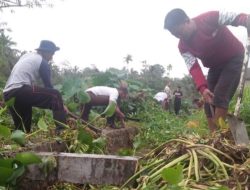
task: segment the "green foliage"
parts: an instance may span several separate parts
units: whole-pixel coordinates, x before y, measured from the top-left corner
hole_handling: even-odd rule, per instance
[[[26,166],[33,164],[39,163],[42,161],[41,160],[38,156],[33,153],[26,152],[24,153],[20,153],[16,154],[15,158],[5,158],[7,159],[1,158],[0,161],[0,186],[15,186],[18,178],[24,174]]]
[[[118,85],[119,78],[116,74],[109,71],[105,71],[107,72],[101,73],[96,74],[91,77],[92,81],[92,85],[95,86],[103,86],[118,87],[115,85]]]
[[[6,138],[9,138],[11,136],[11,132],[9,128],[4,126],[0,125],[0,136],[2,136]]]
[[[1,82],[6,80],[10,73],[12,68],[16,62],[19,56],[18,55],[19,52],[12,47],[16,45],[15,41],[14,43],[11,38],[5,34],[7,29],[2,26],[0,26],[0,65],[1,69],[0,73],[1,79],[0,87],[2,87],[6,84]]]
[[[82,104],[88,103],[91,99],[89,95],[89,94],[82,90],[80,91],[79,91],[78,95],[79,103]]]
[[[78,130],[77,139],[73,141],[74,142],[70,145],[69,150],[70,152],[83,153],[99,153],[103,154],[105,149],[106,144],[106,140],[104,137],[100,137],[96,139],[93,138],[90,133],[83,128],[79,128]]]
[[[20,153],[15,156],[15,160],[19,161],[20,162],[24,165],[26,166],[32,164],[39,163],[41,162],[41,158],[34,154],[35,153],[27,152],[22,152],[24,153]]]
[[[132,156],[133,154],[133,150],[128,148],[122,148],[118,150],[118,155],[121,156]]]
[[[162,79],[163,75],[165,72],[165,70],[163,66],[158,64],[153,65],[149,65],[145,64],[141,74],[142,80],[145,85],[146,86],[152,89],[155,89],[156,91],[160,91],[164,89],[164,85],[165,85],[163,80]]]
[[[43,131],[48,131],[48,126],[45,122],[43,117],[41,117],[38,122],[38,128]]]
[[[209,132],[206,126],[206,121],[205,116],[203,110],[189,111],[193,113],[188,116],[185,112],[181,112],[177,117],[175,114],[164,111],[151,97],[146,98],[140,105],[137,110],[136,118],[139,118],[143,122],[141,127],[140,134],[134,141],[140,141],[140,148],[146,146],[144,147],[150,148],[150,145],[155,146],[173,138],[184,135],[185,136],[189,134],[197,133],[201,135],[205,135]],[[197,128],[189,128],[186,123],[190,120],[196,120],[200,122]]]
[[[0,171],[1,169],[0,176],[0,184],[1,186],[5,186],[6,184],[6,183],[11,176],[13,172],[13,169],[12,168],[8,168],[0,166]]]
[[[112,101],[111,101],[104,111],[101,115],[105,115],[107,117],[111,117],[115,112],[116,106],[116,102]]]
[[[73,98],[73,96],[78,94],[82,92],[82,91],[87,89],[87,87],[84,80],[80,78],[72,77],[68,78],[65,78],[65,80],[63,82],[61,89],[60,89],[62,92],[64,99],[65,100],[67,101],[68,100],[71,98]]]
[[[19,130],[15,130],[11,135],[11,140],[12,140],[18,144],[22,146],[26,145],[25,144],[25,133],[23,131]]]
[[[78,132],[78,135],[77,139],[80,143],[89,145],[90,147],[92,144],[93,139],[91,135],[82,128],[80,128]]]
[[[162,178],[168,182],[169,183],[173,185],[177,185],[179,183],[184,179],[183,172],[183,166],[181,165],[177,165],[177,166],[169,168],[165,168],[162,172]]]
[[[243,100],[242,106],[241,107],[240,114],[243,119],[246,123],[250,124],[250,86],[248,87],[246,87],[244,91]]]
[[[0,108],[0,115],[2,115],[5,111],[6,113],[7,107],[7,106],[3,107],[5,108]]]
[[[50,172],[54,170],[54,169],[57,165],[57,162],[54,156],[46,156],[48,157],[43,157],[41,163],[39,164],[39,168],[41,168],[41,169],[45,175],[47,177]]]
[[[246,125],[249,136],[250,134],[250,86],[246,86],[244,90],[242,102],[240,109],[240,116],[243,120]],[[233,98],[234,99],[230,102],[229,111],[229,112],[233,113],[234,111],[237,99],[237,92]]]
[[[7,107],[12,107],[14,105],[15,99],[13,96],[12,98],[11,98],[7,101],[5,103]]]

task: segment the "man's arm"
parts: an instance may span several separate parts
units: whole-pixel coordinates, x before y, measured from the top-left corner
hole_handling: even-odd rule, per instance
[[[42,61],[42,62],[39,69],[40,76],[43,82],[45,87],[49,88],[53,88],[52,84],[51,83],[51,78],[50,67],[48,63],[49,62],[47,62],[43,60]]]
[[[202,93],[207,87],[207,82],[205,77],[203,73],[197,60],[191,53],[187,52],[181,54],[184,60],[191,75],[193,79],[197,89],[199,91]]]
[[[120,119],[124,119],[125,117],[125,116],[121,111],[118,105],[116,105],[116,109],[115,112]]]
[[[206,102],[211,103],[214,95],[208,88],[206,79],[203,73],[197,60],[191,53],[187,52],[188,53],[183,53],[182,56],[183,57],[185,62],[192,77],[197,89],[203,97]]]
[[[119,119],[121,123],[121,127],[124,128],[125,126],[125,121],[124,123],[125,116],[121,111],[118,105],[116,105],[116,110],[115,111],[117,115],[117,116]]]

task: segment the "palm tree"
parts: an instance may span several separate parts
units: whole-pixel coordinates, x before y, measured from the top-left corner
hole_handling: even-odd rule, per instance
[[[169,64],[167,66],[167,76],[169,76],[171,69],[172,71],[172,66],[173,65]]]
[[[127,66],[127,72],[128,70],[127,74],[127,78],[128,78],[129,68],[129,63],[133,61],[132,57],[133,56],[129,54],[125,57],[124,58],[124,62],[126,62]]]

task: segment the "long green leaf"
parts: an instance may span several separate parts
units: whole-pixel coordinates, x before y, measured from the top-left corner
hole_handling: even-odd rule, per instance
[[[104,111],[101,115],[106,115],[104,116],[111,117],[115,112],[116,106],[116,102],[112,101],[111,101]]]
[[[14,170],[11,168],[0,167],[0,186],[5,186],[7,182],[7,181],[11,176]]]
[[[16,184],[17,179],[24,174],[25,170],[25,167],[22,165],[19,166],[15,169],[14,170],[12,173],[12,175],[7,179],[7,183],[12,185],[15,186]]]
[[[23,164],[25,166],[31,164],[39,163],[41,162],[41,158],[35,154],[30,152],[24,152],[22,153],[16,154],[15,159],[16,160],[17,160]]]
[[[8,168],[12,168],[12,164],[14,159],[13,158],[10,158],[6,159],[0,159],[0,167]]]

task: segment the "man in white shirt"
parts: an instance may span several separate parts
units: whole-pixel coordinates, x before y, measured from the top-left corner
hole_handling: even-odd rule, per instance
[[[166,85],[164,89],[164,92],[169,96],[167,97],[171,98],[172,93],[170,88],[169,85]]]
[[[168,104],[168,95],[164,92],[158,92],[153,98],[158,102],[159,102],[164,110],[167,110]]]
[[[171,104],[172,100],[171,102],[172,98],[172,92],[170,88],[170,83],[169,83],[165,86],[164,91],[167,95],[168,97],[167,102],[168,100],[167,105],[168,105],[167,108],[169,111],[170,113],[171,111],[171,106],[172,102]]]
[[[121,123],[121,127],[125,127],[125,125],[124,120],[125,116],[120,109],[119,106],[120,99],[124,99],[126,98],[128,94],[128,90],[127,85],[126,83],[122,83],[119,88],[115,88],[104,86],[97,86],[87,89],[86,91],[89,95],[91,100],[87,103],[84,106],[84,108],[81,117],[83,120],[88,121],[89,114],[92,107],[93,106],[107,106],[111,103],[114,102],[116,103],[116,107],[115,112],[113,116],[107,118],[107,122],[110,128],[116,128],[115,123],[115,117],[116,115],[119,119]]]

